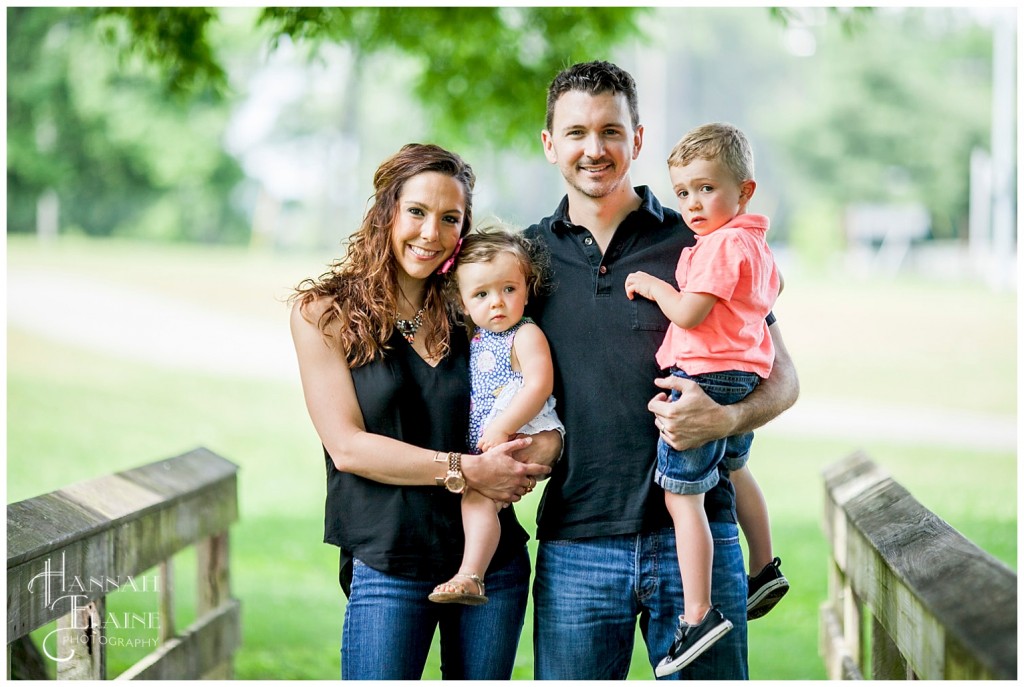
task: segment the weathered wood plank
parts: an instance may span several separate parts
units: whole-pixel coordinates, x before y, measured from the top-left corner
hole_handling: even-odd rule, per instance
[[[842,623],[836,610],[830,602],[825,602],[820,608],[819,614],[820,626],[820,651],[825,664],[827,677],[831,680],[862,680],[863,676],[856,662],[845,644]]]
[[[117,525],[125,519],[137,519],[150,511],[164,508],[214,485],[234,479],[238,469],[233,463],[205,449],[201,448],[179,456],[73,485],[62,490],[8,505],[8,568],[67,546],[72,542]],[[115,503],[121,497],[141,506],[133,510],[124,512]],[[107,512],[121,513],[115,516],[103,515]]]
[[[898,647],[878,620],[872,616],[871,625],[871,679],[876,680],[903,680],[908,679],[908,664],[901,654]]]
[[[225,662],[230,660],[240,644],[240,603],[232,598],[218,608],[199,618],[178,637],[172,639],[147,656],[115,679],[121,680],[140,679],[150,680],[159,679],[199,679]]]
[[[7,620],[9,642],[69,612],[71,595],[80,605],[109,593],[114,587],[160,563],[191,544],[224,531],[238,518],[237,489],[237,466],[203,448],[184,455],[68,487],[60,491],[8,505],[8,609]]]
[[[949,678],[949,673],[1009,679],[1016,677],[1016,574],[989,554],[985,553],[916,501],[907,491],[861,454],[829,467],[824,474],[826,484],[825,529],[834,549],[834,558],[857,594],[866,602],[916,674],[925,679]]]
[[[56,641],[56,675],[58,680],[106,680],[106,648],[104,637],[105,600],[102,598],[77,608],[71,613],[58,619]]]
[[[228,533],[225,531],[207,538],[197,544],[197,612],[202,614],[218,606],[230,596],[229,556]]]
[[[137,518],[123,520],[115,528],[96,531],[88,537],[76,539],[61,549],[50,551],[42,559],[30,560],[8,569],[8,639],[19,637],[66,613],[69,609],[65,602],[54,605],[53,601],[63,595],[61,589],[89,600],[97,598],[112,590],[89,582],[112,580],[119,584],[149,569],[186,547],[209,536],[226,530],[238,517],[235,479],[231,477],[190,497],[172,503],[160,510],[150,510]],[[52,592],[49,601],[41,589],[46,587],[47,579]]]
[[[160,645],[176,635],[174,605],[175,596],[174,587],[174,567],[172,559],[166,559],[160,563],[160,582],[158,612],[160,620],[157,640]]]

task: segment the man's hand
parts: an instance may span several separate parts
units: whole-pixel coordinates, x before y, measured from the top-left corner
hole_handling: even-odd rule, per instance
[[[667,443],[678,451],[692,448],[714,440],[754,430],[770,421],[794,404],[799,394],[799,383],[796,371],[782,337],[779,326],[776,322],[768,327],[775,349],[774,365],[768,378],[763,380],[754,391],[738,403],[720,406],[707,396],[694,381],[673,376],[656,379],[655,383],[659,388],[680,390],[681,395],[678,401],[669,404],[667,394],[659,393],[648,403],[648,409],[655,414],[655,423]]]
[[[562,436],[557,430],[546,430],[530,436],[533,442],[524,448],[514,451],[513,456],[516,460],[526,463],[533,463],[551,466],[558,461],[562,453]],[[528,436],[523,434],[516,434],[509,437],[513,440]],[[538,475],[541,480],[549,475]]]
[[[720,405],[707,396],[695,381],[674,376],[655,379],[655,384],[660,388],[680,391],[680,398],[674,402],[669,402],[667,393],[659,393],[648,403],[648,408],[655,416],[655,425],[659,430],[661,438],[675,450],[686,450],[733,434],[736,422],[729,405]]]

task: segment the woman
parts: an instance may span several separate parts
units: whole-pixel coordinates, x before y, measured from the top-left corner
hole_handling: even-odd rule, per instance
[[[526,461],[525,447],[537,438],[521,438],[498,446],[480,456],[460,455],[465,446],[469,416],[468,341],[450,319],[443,293],[443,271],[470,226],[474,172],[460,157],[434,145],[409,144],[383,163],[374,175],[374,203],[348,245],[346,256],[317,280],[304,280],[295,293],[291,324],[306,404],[324,448],[327,472],[325,541],[341,547],[341,582],[348,597],[341,649],[343,679],[419,679],[436,626],[441,626],[441,674],[447,679],[509,679],[524,618],[530,568],[525,546],[527,536],[510,508],[502,509],[502,542],[483,580],[491,603],[477,607],[432,604],[426,598],[435,585],[457,572],[462,549],[459,493],[465,485],[506,504],[520,499],[549,468]]]

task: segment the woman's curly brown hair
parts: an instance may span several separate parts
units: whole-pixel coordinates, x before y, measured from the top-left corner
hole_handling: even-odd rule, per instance
[[[312,323],[306,312],[307,306],[317,298],[330,298],[330,305],[315,323],[329,342],[339,347],[351,368],[365,365],[386,351],[396,324],[398,303],[396,265],[390,242],[400,196],[406,181],[421,173],[436,172],[450,176],[462,184],[465,197],[465,209],[460,233],[464,236],[472,225],[472,193],[476,180],[472,168],[456,154],[432,144],[407,144],[380,165],[375,173],[373,203],[356,232],[349,238],[345,256],[330,265],[330,270],[316,279],[306,279],[299,284],[290,300],[298,303],[304,317]],[[444,275],[433,275],[428,279],[423,318],[423,330],[428,332],[425,343],[429,356],[443,358],[448,352],[451,323],[444,293]]]

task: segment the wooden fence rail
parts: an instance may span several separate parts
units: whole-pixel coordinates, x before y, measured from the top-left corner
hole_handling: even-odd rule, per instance
[[[821,606],[821,650],[830,679],[878,679],[1017,679],[1017,573],[970,542],[922,505],[866,456],[858,452],[824,470],[825,494],[824,527],[832,548],[828,601]]]
[[[240,642],[240,604],[231,597],[228,560],[228,529],[238,517],[236,465],[203,448],[176,457],[80,483],[44,495],[8,505],[7,619],[8,677],[39,677],[40,654],[27,635],[52,621],[58,621],[51,644],[44,645],[44,652],[55,660],[57,679],[107,679],[106,652],[111,640],[105,598],[112,590],[146,585],[138,576],[159,565],[158,590],[160,602],[151,626],[156,648],[117,679],[187,679],[232,678],[233,656]],[[172,555],[191,545],[196,545],[198,565],[196,622],[179,632],[174,628]]]

